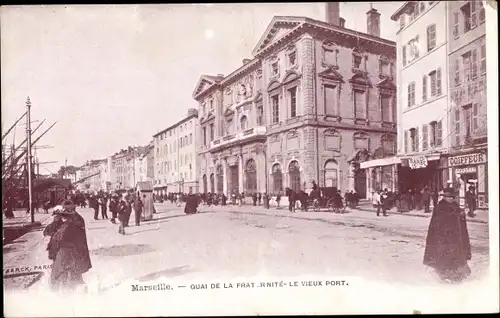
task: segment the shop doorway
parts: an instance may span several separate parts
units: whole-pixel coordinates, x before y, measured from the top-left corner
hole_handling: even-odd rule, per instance
[[[239,193],[239,169],[238,165],[236,165],[230,167],[230,188],[231,194],[234,193]]]
[[[361,169],[357,168],[355,172],[355,190],[358,194],[361,199],[365,199],[366,197],[366,183],[367,179],[366,175],[366,171],[365,169]]]

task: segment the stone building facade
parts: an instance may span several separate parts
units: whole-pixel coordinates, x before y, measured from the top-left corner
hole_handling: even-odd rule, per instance
[[[344,20],[340,18],[338,3],[327,3],[326,22],[300,17],[274,17],[264,34],[253,51],[253,58],[243,60],[243,65],[227,76],[201,76],[193,94],[200,106],[200,169],[199,176],[203,192],[267,192],[275,194],[288,187],[309,192],[314,180],[321,186],[333,186],[343,191],[354,189],[364,197],[371,186],[366,170],[360,169],[361,162],[377,156],[383,157],[394,154],[396,138],[396,93],[394,64],[396,57],[395,42],[380,38],[380,15],[374,8],[367,13],[368,34],[344,28]]]
[[[483,1],[453,1],[447,3],[449,9],[447,13],[448,28],[448,55],[450,92],[449,101],[450,109],[449,124],[452,129],[449,136],[450,142],[449,155],[445,165],[449,170],[450,178],[459,190],[461,205],[465,205],[465,193],[470,185],[474,185],[478,196],[478,208],[487,209],[488,205],[487,123],[487,86],[486,75],[487,71],[486,50],[486,15]]]
[[[198,192],[198,181],[196,176],[197,166],[196,146],[197,142],[196,136],[198,129],[198,111],[195,109],[188,109],[188,115],[173,125],[159,132],[153,136],[154,151],[154,186],[155,194],[160,195],[165,195],[170,192],[175,193],[179,192],[186,193],[190,192],[194,193]]]

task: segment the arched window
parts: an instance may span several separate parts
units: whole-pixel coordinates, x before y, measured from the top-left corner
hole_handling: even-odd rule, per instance
[[[283,176],[282,172],[281,167],[277,162],[276,164],[274,164],[272,168],[273,184],[273,190],[274,194],[276,194],[281,191],[283,191]]]
[[[289,180],[290,188],[296,192],[300,191],[301,189],[300,168],[300,167],[297,161],[291,161],[289,165]]]
[[[246,193],[251,194],[257,192],[257,177],[256,164],[254,160],[250,158],[247,162],[245,171],[246,175]]]
[[[240,120],[240,124],[241,130],[246,130],[248,125],[247,123],[248,119],[247,121],[247,116],[242,116]]]
[[[223,184],[224,180],[223,173],[223,168],[220,164],[219,166],[217,166],[216,174],[217,180],[217,193],[223,193]]]
[[[325,187],[337,187],[338,189],[338,164],[335,160],[331,159],[332,160],[328,160],[325,164],[324,171],[324,182]]]
[[[211,193],[215,193],[215,178],[213,172],[210,176],[210,191]]]
[[[203,192],[206,193],[207,193],[208,188],[207,187],[207,176],[205,175],[203,175]]]

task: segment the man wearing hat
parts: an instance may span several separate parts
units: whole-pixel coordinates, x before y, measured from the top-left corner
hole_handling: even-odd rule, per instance
[[[116,223],[115,219],[117,218],[118,212],[118,205],[119,201],[118,200],[119,198],[117,194],[115,193],[114,193],[111,198],[109,205],[109,209],[112,214],[112,218],[111,218],[110,222],[114,224]]]
[[[476,203],[476,198],[475,189],[473,185],[470,185],[467,192],[466,191],[465,197],[467,204],[468,210],[468,216],[472,218],[475,217],[474,211],[475,212],[477,206]]]
[[[56,291],[74,290],[81,286],[85,286],[82,275],[92,267],[87,242],[84,218],[76,212],[76,207],[71,200],[65,200],[62,205],[55,208],[53,222],[46,227],[43,232],[44,236],[51,236],[47,248],[49,260],[53,260],[51,276],[50,280],[52,289]]]
[[[456,200],[456,193],[450,188],[446,188],[440,195],[439,201],[431,218],[428,231],[424,255],[423,264],[435,269],[441,279],[447,282],[459,282],[466,278],[471,272],[467,262],[471,259],[471,250],[465,215],[461,210]]]

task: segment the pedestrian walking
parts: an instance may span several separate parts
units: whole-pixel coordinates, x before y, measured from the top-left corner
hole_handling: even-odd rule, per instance
[[[431,194],[427,186],[423,189],[421,196],[422,201],[424,206],[424,212],[426,213],[430,213],[430,206],[431,198]]]
[[[54,212],[54,220],[44,229],[43,236],[50,236],[50,240],[47,247],[48,256],[53,262],[50,280],[53,291],[73,291],[86,288],[82,275],[92,267],[87,242],[84,218],[76,212],[76,207],[72,201],[66,200],[61,207]]]
[[[140,226],[140,222],[143,209],[144,206],[142,201],[140,197],[138,195],[136,199],[134,202],[133,208],[135,213],[135,224],[136,226]]]
[[[424,255],[423,264],[434,269],[442,280],[446,282],[460,282],[469,276],[471,271],[468,265],[468,260],[471,260],[471,249],[469,236],[464,212],[462,212],[456,200],[456,195],[453,189],[448,188],[440,193],[439,201],[432,215],[429,225]]]
[[[111,223],[115,224],[116,223],[115,219],[116,219],[118,215],[119,203],[119,198],[117,194],[113,194],[109,204],[109,209],[112,214]]]
[[[104,194],[99,200],[99,204],[101,208],[101,213],[102,219],[108,219],[107,210],[107,198]]]
[[[253,206],[256,206],[257,205],[257,201],[258,197],[257,198],[257,193],[254,193],[252,196]]]
[[[262,199],[262,194],[259,192],[257,197],[258,201],[258,204],[260,207]]]
[[[468,190],[465,195],[468,209],[468,216],[472,218],[475,217],[475,211],[477,206],[476,203],[476,197],[475,190],[473,186],[469,186]]]
[[[276,197],[277,208],[280,208],[281,192],[282,191],[279,191]]]
[[[117,205],[117,210],[119,222],[119,226],[118,233],[124,235],[126,234],[124,229],[126,226],[126,221],[127,221],[129,217],[128,210],[128,204],[125,199],[123,197]]]
[[[129,223],[132,212],[133,197],[131,195],[127,195],[125,198],[126,206],[126,211],[125,222],[124,226],[127,227],[129,227]]]
[[[95,196],[91,196],[89,199],[89,205],[93,210],[94,208],[94,220],[98,220],[99,210],[99,204],[97,198]]]

